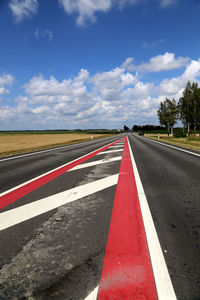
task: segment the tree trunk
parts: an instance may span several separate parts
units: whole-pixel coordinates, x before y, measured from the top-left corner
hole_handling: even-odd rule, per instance
[[[194,125],[194,134],[196,137],[196,122]]]
[[[169,126],[169,122],[167,123],[168,133],[168,138],[169,136],[170,129]]]
[[[188,122],[187,126],[188,124],[188,139],[190,139],[190,124]]]
[[[171,126],[171,135],[173,138],[173,126]]]
[[[183,125],[183,134],[185,131],[185,122]]]

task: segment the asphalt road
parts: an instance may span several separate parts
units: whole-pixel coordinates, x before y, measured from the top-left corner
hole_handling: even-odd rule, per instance
[[[0,299],[84,299],[99,283],[106,245],[116,187],[113,185],[78,200],[59,207],[24,222],[0,231],[0,267]],[[133,136],[130,132],[129,139],[147,198],[167,265],[178,300],[200,300],[200,158],[153,142],[143,137]],[[118,139],[123,136],[119,136],[111,138],[75,145],[11,160],[0,161],[0,192],[2,193],[14,187],[93,151]],[[104,154],[90,158],[87,162],[95,162],[103,159],[104,163],[65,173],[28,194],[6,207],[2,208],[2,213],[18,208],[23,205],[33,203],[41,199],[112,176],[119,173],[122,151],[107,153],[106,149]],[[120,158],[116,161],[111,161],[112,158]]]

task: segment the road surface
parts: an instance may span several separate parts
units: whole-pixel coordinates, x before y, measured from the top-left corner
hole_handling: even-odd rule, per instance
[[[107,265],[111,266],[109,250],[118,239],[121,244],[120,237],[126,237],[128,241],[137,241],[137,236],[133,236],[120,232],[118,221],[123,214],[122,210],[116,212],[120,199],[126,195],[115,191],[128,185],[128,181],[119,180],[123,177],[122,166],[127,166],[126,159],[132,151],[143,186],[170,277],[172,286],[177,298],[181,300],[200,300],[200,157],[192,154],[168,147],[129,133],[127,142],[123,135],[96,141],[69,146],[11,159],[1,159],[0,164],[1,173],[0,178],[1,205],[0,224],[1,228],[0,235],[1,244],[0,253],[0,299],[85,299],[89,297],[96,297],[93,291],[100,285],[99,299],[124,299],[122,298],[106,298],[101,291],[105,277]],[[126,218],[126,209],[123,215],[127,225],[134,220]],[[126,240],[122,240],[121,251],[125,248]],[[154,299],[159,296],[159,283],[156,283],[158,294]],[[134,294],[130,293],[130,299],[135,299]],[[158,276],[153,266],[154,277]],[[146,299],[153,299],[149,293]],[[130,145],[130,152],[128,146],[128,140]],[[136,271],[131,270],[131,275]],[[139,206],[133,209],[139,210]]]

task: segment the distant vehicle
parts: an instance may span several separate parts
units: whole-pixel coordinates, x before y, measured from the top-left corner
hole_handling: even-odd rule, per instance
[[[145,132],[141,131],[137,133],[139,134],[137,135],[143,136],[145,134],[143,133]]]

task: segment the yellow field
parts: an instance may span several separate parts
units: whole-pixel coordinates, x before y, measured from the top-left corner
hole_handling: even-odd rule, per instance
[[[73,143],[83,141],[91,140],[91,134],[69,133],[65,134],[0,134],[0,156],[10,155],[40,149],[51,148],[49,147],[64,145]],[[92,136],[96,139],[105,136],[102,134],[95,134]]]

